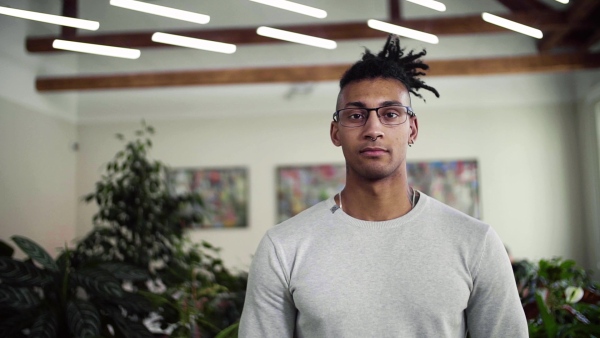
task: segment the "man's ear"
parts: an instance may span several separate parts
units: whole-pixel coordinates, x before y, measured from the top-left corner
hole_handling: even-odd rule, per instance
[[[342,145],[341,144],[339,140],[339,130],[338,123],[334,121],[332,121],[330,127],[330,134],[331,140],[334,145],[338,147]]]
[[[418,120],[416,116],[412,116],[414,117],[410,117],[409,121],[410,125],[410,133],[409,140],[412,140],[413,143],[416,142],[418,134]]]

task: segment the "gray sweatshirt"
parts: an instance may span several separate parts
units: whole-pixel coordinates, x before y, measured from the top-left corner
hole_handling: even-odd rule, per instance
[[[467,328],[472,338],[506,337],[515,338],[528,336],[527,324],[508,257],[502,242],[490,226],[455,210],[421,193],[421,197],[415,208],[401,218],[373,223],[352,218],[337,207],[331,198],[270,229],[259,244],[250,269],[247,293],[239,330],[240,337],[458,337],[465,337]]]

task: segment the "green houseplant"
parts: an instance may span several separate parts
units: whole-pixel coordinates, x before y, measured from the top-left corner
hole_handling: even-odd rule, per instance
[[[149,137],[155,132],[153,127],[142,123],[142,128],[136,131],[134,139],[126,142],[125,146],[106,166],[105,173],[96,185],[95,190],[83,198],[88,202],[96,202],[99,210],[93,217],[95,228],[79,242],[74,254],[78,261],[84,262],[92,258],[108,262],[126,262],[147,271],[149,279],[135,281],[132,285],[133,289],[146,295],[162,312],[161,327],[170,329],[173,337],[189,337],[194,334],[210,337],[235,324],[239,318],[243,304],[246,284],[245,273],[235,275],[225,268],[218,254],[218,249],[205,242],[200,245],[191,243],[184,233],[184,229],[194,223],[201,221],[202,215],[203,206],[202,199],[196,194],[174,196],[169,192],[167,178],[168,167],[159,161],[149,159],[149,151],[153,145]],[[125,141],[125,136],[117,134],[118,139]],[[164,285],[163,289],[157,294],[158,285]],[[173,309],[177,309],[177,314],[173,315]]]
[[[95,337],[99,336],[132,337],[154,337],[141,321],[153,310],[152,303],[141,294],[123,289],[121,281],[126,280],[134,281],[148,279],[146,271],[124,263],[102,263],[92,260],[76,267],[72,264],[73,252],[67,249],[62,252],[55,261],[40,245],[24,237],[15,236],[11,238],[28,257],[25,261],[12,258],[14,250],[6,243],[0,240],[0,337]]]
[[[518,289],[528,322],[531,337],[600,337],[600,298],[599,285],[593,282],[588,272],[577,266],[575,261],[558,258],[547,260],[542,259],[536,264],[526,261],[516,262],[513,266]]]

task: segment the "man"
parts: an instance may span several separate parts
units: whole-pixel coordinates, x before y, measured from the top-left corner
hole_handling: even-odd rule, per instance
[[[426,89],[439,96],[436,90],[417,78],[429,67],[418,59],[426,52],[404,54],[397,36],[390,36],[382,52],[376,55],[366,51],[362,59],[353,65],[341,79],[337,107],[330,131],[332,143],[341,148],[346,161],[346,186],[340,193],[269,230],[259,245],[250,270],[246,300],[239,331],[241,337],[465,337],[467,329],[471,337],[528,337],[527,324],[519,299],[511,266],[502,242],[490,226],[457,211],[409,187],[407,182],[406,151],[418,138],[418,121],[411,107],[410,93],[420,98],[419,89]]]

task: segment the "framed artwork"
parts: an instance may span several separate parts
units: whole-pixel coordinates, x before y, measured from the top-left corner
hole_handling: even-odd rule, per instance
[[[407,162],[408,183],[414,188],[456,209],[476,218],[480,218],[480,205],[477,160],[456,160],[450,161]],[[277,168],[277,221],[281,222],[297,214],[311,206],[338,193],[345,186],[345,166],[341,164],[323,164],[319,165],[295,166],[286,166]]]
[[[339,192],[345,186],[345,166],[342,164],[323,164],[319,165],[293,166],[281,167],[277,168],[277,219],[279,223],[297,214],[311,206]]]
[[[414,188],[464,213],[476,218],[481,219],[477,160],[458,160],[456,161],[409,162],[407,163],[408,183]]]
[[[204,203],[204,208],[196,211],[204,215],[202,224],[194,224],[192,228],[234,228],[247,227],[248,223],[248,177],[246,168],[177,168],[169,171],[167,177],[169,188],[172,194],[196,193],[200,195]]]

